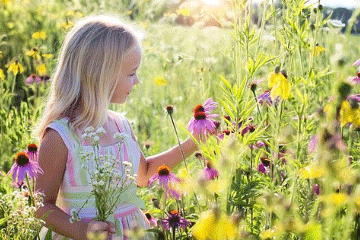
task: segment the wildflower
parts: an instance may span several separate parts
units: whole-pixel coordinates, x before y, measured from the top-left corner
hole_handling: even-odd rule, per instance
[[[242,131],[241,134],[243,137],[246,133],[250,132],[254,132],[255,130],[255,125],[249,124],[251,125],[246,126]]]
[[[29,84],[31,84],[35,82],[38,83],[42,82],[41,81],[41,79],[38,75],[34,74],[32,74],[26,79],[26,83]]]
[[[73,22],[66,19],[66,22],[61,22],[63,23],[58,24],[59,27],[64,29],[66,30],[72,27],[74,24]]]
[[[148,186],[150,186],[155,182],[153,181],[159,180],[159,184],[165,191],[165,198],[167,198],[170,192],[176,199],[179,199],[179,193],[169,187],[169,183],[172,184],[181,180],[174,175],[176,174],[171,173],[170,168],[165,165],[162,165],[158,167],[158,169],[157,173],[152,176],[149,180],[148,182]]]
[[[236,235],[236,227],[232,220],[225,214],[221,212],[218,208],[201,213],[198,221],[192,228],[191,230],[195,239],[202,240],[212,239],[213,240],[234,239]]]
[[[43,58],[48,59],[52,59],[54,55],[52,54],[42,54]]]
[[[357,76],[349,79],[348,81],[353,83],[356,84],[360,84],[360,72],[357,72]]]
[[[315,56],[320,54],[324,52],[325,52],[326,49],[325,48],[321,46],[317,43],[312,52],[313,55]]]
[[[313,192],[317,195],[321,194],[320,193],[320,189],[318,184],[315,184],[313,188]]]
[[[170,210],[167,218],[161,220],[162,225],[163,225],[165,230],[168,230],[170,227],[173,231],[177,228],[180,227],[184,229],[186,229],[187,225],[191,224],[189,223],[191,222],[182,217],[181,216],[177,210]]]
[[[154,78],[154,81],[156,85],[161,86],[165,86],[169,83],[167,81],[164,77],[160,76],[162,77],[158,77]]]
[[[175,107],[171,105],[167,105],[166,108],[166,110],[169,115],[173,114],[174,108]]]
[[[0,51],[0,58],[3,58],[3,53],[4,52]]]
[[[157,225],[157,220],[155,218],[154,219],[150,213],[145,213],[145,215],[149,222],[151,226],[155,227],[156,229]]]
[[[347,201],[348,197],[343,193],[334,193],[329,196],[329,201],[333,203],[333,204],[337,206],[337,205],[341,205]]]
[[[212,166],[211,162],[207,161],[206,163],[206,167],[203,170],[203,177],[208,180],[213,180],[217,178],[218,178],[219,172],[214,168]]]
[[[47,71],[45,64],[42,64],[36,67],[37,74],[38,73],[40,75],[45,75]]]
[[[24,67],[17,61],[19,60],[15,60],[14,62],[4,65],[9,69],[7,70],[13,73],[13,75],[17,75],[19,73],[23,73],[24,71]]]
[[[189,131],[193,133],[195,135],[206,135],[209,133],[214,133],[216,128],[213,118],[218,116],[218,114],[210,114],[210,111],[214,109],[216,107],[216,103],[212,101],[212,99],[211,98],[206,101],[204,105],[196,105],[194,109],[193,108],[194,116],[189,122],[188,127]]]
[[[40,39],[45,40],[46,38],[46,32],[44,31],[39,31],[32,34],[32,36],[33,39]]]
[[[18,153],[15,159],[15,163],[7,174],[7,176],[11,173],[13,173],[13,181],[17,186],[20,186],[27,174],[30,178],[35,177],[36,179],[38,172],[42,174],[43,174],[43,170],[41,168],[38,164],[38,163],[29,159],[29,155],[25,152],[21,152],[19,153]],[[16,179],[17,176],[17,182],[15,183]]]
[[[5,78],[5,77],[4,73],[2,69],[0,69],[0,80],[4,80]]]
[[[29,159],[32,161],[33,161],[37,162],[38,158],[38,148],[36,144],[32,143],[27,146],[27,150],[24,152],[27,153],[29,155]]]
[[[353,63],[352,66],[356,66],[354,67],[360,66],[360,59],[359,59]]]
[[[271,73],[269,79],[269,87],[271,88],[271,92],[270,96],[274,99],[277,95],[278,96],[283,99],[288,99],[290,95],[291,86],[289,82],[285,76],[284,73],[280,73],[280,69],[278,66],[275,70],[275,72]]]
[[[46,75],[42,76],[41,75],[41,80],[45,82],[49,81],[50,79],[50,77]]]
[[[265,104],[269,106],[273,104],[272,98],[271,98],[270,94],[271,90],[265,90],[264,93],[260,94],[257,98],[258,101],[260,105],[264,105]]]
[[[313,164],[301,169],[300,172],[300,176],[301,176],[305,179],[311,179],[320,178],[324,176],[325,174],[325,170],[321,167]]]
[[[344,100],[341,105],[340,113],[340,117],[341,125],[344,126],[349,123],[351,123],[356,127],[358,127],[360,124],[360,109],[356,102],[352,101],[352,104],[350,104],[350,102],[346,100]]]
[[[262,157],[260,157],[261,164],[260,162],[258,166],[258,171],[265,174],[270,172],[270,162],[269,158],[268,158],[264,156]]]
[[[26,52],[26,55],[32,57],[37,60],[40,60],[41,58],[40,53],[39,55],[38,50],[35,46],[34,48]]]
[[[191,14],[190,10],[187,8],[179,8],[181,9],[177,9],[176,12],[178,15],[181,15],[185,17],[189,17]]]
[[[231,132],[229,130],[225,130],[220,134],[218,135],[219,139],[224,139],[224,136],[227,135],[227,136],[230,135]]]

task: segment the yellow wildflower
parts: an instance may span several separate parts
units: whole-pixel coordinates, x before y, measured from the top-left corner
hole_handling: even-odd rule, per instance
[[[5,5],[6,5],[12,0],[2,0],[4,4]]]
[[[280,233],[281,235],[282,229],[278,227],[273,228],[275,229],[268,229],[262,232],[261,233],[260,235],[261,239],[271,239],[279,235]]]
[[[335,206],[343,204],[347,201],[348,197],[348,196],[343,193],[334,193],[329,196],[330,203],[331,201]]]
[[[46,74],[47,70],[45,64],[42,64],[36,67],[36,72],[37,70],[38,75],[42,76]]]
[[[224,213],[220,212],[217,208],[216,210],[211,210],[201,213],[198,222],[193,226],[191,230],[195,239],[200,240],[205,240],[209,239],[216,240],[231,239],[235,239],[236,235],[236,227],[231,218]]]
[[[142,26],[145,30],[148,29],[149,25],[149,22],[148,21],[144,21],[142,22],[141,23]]]
[[[127,10],[126,13],[127,15],[131,15],[132,14],[132,10]]]
[[[290,95],[291,87],[290,83],[284,75],[285,74],[281,73],[277,70],[276,71],[270,74],[268,83],[270,88],[271,88],[271,97],[274,99],[278,96],[283,99],[288,99]]]
[[[19,60],[17,60],[13,62],[5,65],[8,69],[8,71],[12,72],[15,76],[16,75],[19,73],[23,73],[24,71],[24,67],[17,61]]]
[[[344,100],[341,105],[340,113],[340,117],[341,125],[344,126],[348,123],[351,123],[356,127],[360,126],[360,109],[359,107],[355,108],[353,108],[347,100]]]
[[[320,54],[324,52],[325,52],[326,49],[318,44],[317,43],[314,49],[313,48],[312,54],[315,56]]]
[[[42,54],[42,56],[46,59],[52,59],[53,58],[53,54]]]
[[[66,12],[66,16],[70,17],[75,15],[75,12],[73,10],[69,10]]]
[[[166,79],[163,77],[162,76],[154,78],[154,81],[156,85],[160,86],[164,86],[168,84]]]
[[[3,58],[3,53],[4,52],[0,51],[0,58]]]
[[[4,80],[5,78],[4,72],[1,68],[0,70],[0,80]]]
[[[44,31],[39,31],[32,34],[32,36],[33,39],[40,39],[45,40],[46,38],[46,32]]]
[[[300,176],[304,178],[305,179],[311,179],[323,177],[325,175],[325,171],[323,167],[317,166],[313,164],[301,169],[300,172]]]
[[[72,21],[66,20],[68,21],[60,23],[59,22],[58,27],[62,28],[66,30],[72,27],[74,24]]]
[[[195,187],[196,185],[195,181],[191,178],[189,173],[186,169],[182,168],[183,169],[179,169],[177,176],[182,180],[175,185],[176,190],[180,192],[185,195],[187,194],[191,194],[196,191]]]
[[[182,15],[186,17],[189,17],[191,14],[190,10],[187,8],[179,8],[181,9],[177,9],[176,12],[178,15]]]
[[[8,28],[12,29],[13,28],[15,27],[15,23],[13,22],[8,22],[7,24]]]
[[[32,57],[37,60],[40,60],[41,58],[37,48],[34,48],[26,52],[26,55]]]

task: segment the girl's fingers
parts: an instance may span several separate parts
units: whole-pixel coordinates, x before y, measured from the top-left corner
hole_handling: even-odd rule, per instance
[[[116,233],[115,227],[114,223],[110,222],[111,221],[106,221],[107,225],[108,223],[109,228],[108,228],[111,233]]]

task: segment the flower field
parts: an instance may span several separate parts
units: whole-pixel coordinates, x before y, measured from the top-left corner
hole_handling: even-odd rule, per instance
[[[186,1],[182,4],[151,0],[77,0],[67,1],[1,0],[0,6],[0,158],[0,239],[36,239],[43,221],[35,218],[35,211],[41,204],[42,194],[32,191],[37,174],[42,174],[37,162],[37,148],[41,140],[33,138],[32,131],[42,113],[60,48],[66,33],[79,18],[94,14],[113,14],[121,17],[144,34],[142,44],[142,60],[139,70],[139,82],[123,105],[110,105],[112,111],[123,112],[130,121],[145,156],[152,156],[170,148],[189,136],[197,135],[208,136],[205,142],[196,140],[199,150],[173,170],[163,164],[149,182],[148,187],[138,187],[138,195],[146,204],[145,213],[158,239],[198,239],[202,240],[247,239],[360,239],[360,37],[349,33],[360,11],[355,9],[344,34],[340,32],[340,23],[322,16],[328,10],[319,2],[310,5],[304,0],[282,1],[268,1],[255,7],[245,0],[225,0],[215,7],[202,1]],[[143,239],[144,230],[134,227],[128,234],[129,239]]]

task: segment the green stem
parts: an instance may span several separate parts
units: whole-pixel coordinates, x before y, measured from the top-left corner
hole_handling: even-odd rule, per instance
[[[26,179],[27,187],[29,191],[31,200],[30,201],[30,205],[35,206],[35,203],[33,193],[32,186],[30,184],[29,177],[28,179],[28,175],[26,172]]]
[[[169,114],[173,127],[175,131],[176,136],[178,143],[181,153],[187,172],[188,170],[187,165],[184,153],[179,139],[177,130],[173,119],[172,114]]]

